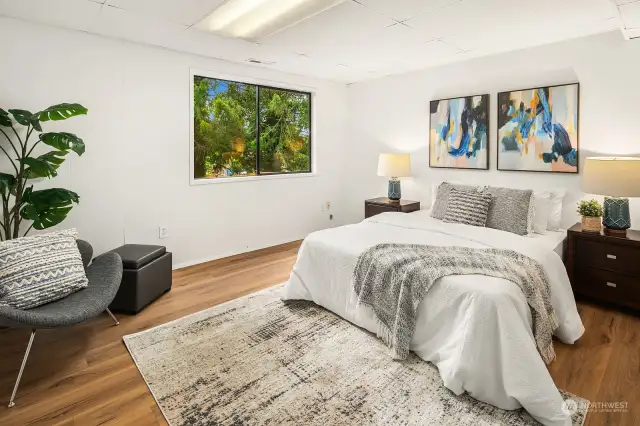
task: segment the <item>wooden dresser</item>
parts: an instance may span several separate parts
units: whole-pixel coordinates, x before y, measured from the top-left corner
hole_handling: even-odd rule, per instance
[[[370,199],[365,201],[365,218],[368,218],[384,212],[396,212],[409,213],[415,211],[420,210],[420,202],[416,201],[406,200],[403,199],[397,202],[393,201],[386,197],[379,197],[381,198]]]
[[[568,230],[567,249],[565,255],[565,262],[574,293],[598,300],[640,310],[640,231],[628,230],[625,238],[618,237],[597,233],[583,232],[580,224],[576,224]]]

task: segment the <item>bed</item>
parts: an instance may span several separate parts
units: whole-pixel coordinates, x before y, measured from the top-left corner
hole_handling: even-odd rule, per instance
[[[571,425],[570,416],[562,410],[563,401],[537,349],[533,338],[531,313],[524,296],[516,285],[504,279],[475,275],[445,277],[436,282],[419,307],[416,329],[410,347],[419,357],[436,365],[446,387],[457,394],[467,392],[475,398],[504,409],[524,408],[544,425]],[[378,323],[371,309],[357,304],[357,297],[352,289],[351,278],[358,257],[365,249],[380,243],[407,243],[484,248],[489,247],[515,250],[536,260],[543,266],[550,282],[553,303],[560,325],[554,336],[570,345],[583,335],[584,330],[561,257],[565,233],[557,232],[532,237],[518,235],[493,229],[446,223],[431,217],[427,211],[408,213],[384,213],[355,224],[312,233],[303,242],[291,274],[282,294],[284,300],[297,299],[310,300],[362,328],[377,334]]]

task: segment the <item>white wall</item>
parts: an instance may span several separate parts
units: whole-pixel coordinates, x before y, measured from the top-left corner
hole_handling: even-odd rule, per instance
[[[0,18],[0,39],[5,40],[0,56],[0,107],[36,110],[61,102],[79,102],[89,109],[89,115],[47,125],[44,130],[73,132],[84,139],[87,146],[86,155],[66,161],[57,178],[41,185],[65,187],[80,193],[81,201],[61,227],[76,227],[99,253],[126,243],[163,244],[174,253],[174,267],[304,238],[311,231],[342,223],[340,207],[341,167],[347,127],[347,91],[344,85],[215,60],[81,33],[62,30]],[[313,141],[318,175],[313,177],[193,186],[189,186],[189,106],[190,68],[194,68],[309,87],[315,90],[315,137]],[[336,218],[332,223],[319,207],[327,200],[331,201]],[[168,225],[171,238],[158,240],[158,225]]]
[[[397,75],[349,86],[349,102],[350,124],[347,195],[345,199],[347,220],[353,222],[363,219],[363,199],[386,195],[386,178],[376,177],[377,155],[382,152],[411,152],[414,177],[403,182],[403,198],[421,200],[423,209],[429,207],[431,184],[448,180],[537,189],[559,187],[568,189],[563,220],[565,227],[578,221],[574,203],[584,195],[579,190],[579,175],[496,171],[497,135],[497,92],[562,83],[581,82],[580,125],[580,151],[581,171],[585,156],[604,155],[640,155],[640,138],[637,133],[640,120],[640,41],[624,41],[619,31],[551,45],[493,56],[403,75]],[[491,101],[490,118],[490,171],[479,171],[430,169],[428,160],[429,126],[429,100],[489,92]],[[631,204],[632,221],[635,228],[640,228],[640,200],[634,199]]]

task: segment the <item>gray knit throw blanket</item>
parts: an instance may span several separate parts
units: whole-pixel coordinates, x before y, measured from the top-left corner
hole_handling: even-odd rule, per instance
[[[503,278],[513,282],[520,287],[530,307],[533,321],[533,333],[538,350],[547,365],[556,358],[551,337],[559,322],[551,303],[549,283],[542,267],[534,260],[511,250],[493,249],[477,249],[462,247],[447,247],[407,244],[380,244],[368,249],[359,256],[353,275],[353,286],[358,298],[358,303],[372,308],[380,324],[381,330],[378,335],[393,352],[393,359],[405,359],[408,355],[410,344],[415,328],[418,307],[435,281],[443,276],[475,274]]]

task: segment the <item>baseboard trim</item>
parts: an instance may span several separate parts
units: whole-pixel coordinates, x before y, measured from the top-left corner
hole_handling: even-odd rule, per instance
[[[300,243],[304,240],[300,239],[299,240],[287,241],[279,244],[257,248],[252,250],[236,252],[232,252],[222,255],[203,258],[191,261],[183,262],[176,264],[172,266],[172,270],[177,270],[218,260],[223,259],[250,254],[251,253],[256,254],[263,251],[268,250],[280,248],[284,248],[288,245]]]

